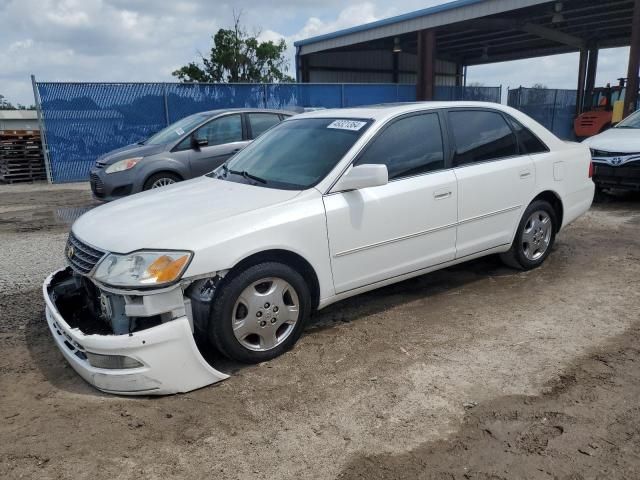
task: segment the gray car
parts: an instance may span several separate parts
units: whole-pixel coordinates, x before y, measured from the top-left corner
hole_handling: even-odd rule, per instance
[[[203,112],[188,116],[163,129],[145,141],[126,146],[99,157],[90,172],[90,184],[95,197],[104,201],[109,201],[145,190],[161,187],[169,184],[203,175],[215,169],[264,131],[295,113],[285,111],[262,109],[229,109]]]

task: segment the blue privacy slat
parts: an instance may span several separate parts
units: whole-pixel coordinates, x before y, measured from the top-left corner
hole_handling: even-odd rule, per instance
[[[536,89],[520,87],[509,91],[508,98],[508,105],[513,107],[530,116],[562,139],[574,139],[573,122],[575,115],[577,91],[560,89]]]
[[[98,157],[114,149],[143,140],[167,125],[196,112],[217,109],[247,107],[285,109],[296,107],[314,107],[335,108],[383,103],[416,101],[415,85],[399,84],[220,84],[158,83],[36,83],[40,99],[52,178],[55,183],[87,180],[90,169]],[[436,87],[436,100],[469,100],[500,101],[500,87]]]

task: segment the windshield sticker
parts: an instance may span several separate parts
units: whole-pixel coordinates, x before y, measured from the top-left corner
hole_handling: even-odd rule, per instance
[[[349,120],[335,120],[327,126],[327,128],[336,129],[355,131],[359,131],[362,127],[366,125],[366,122],[361,121]]]
[[[183,129],[179,127],[180,128],[175,129],[175,132],[179,135],[183,135],[185,133]]]

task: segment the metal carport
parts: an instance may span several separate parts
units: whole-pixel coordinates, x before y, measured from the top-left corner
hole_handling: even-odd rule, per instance
[[[580,52],[577,109],[581,109],[585,92],[593,89],[599,49],[631,45],[628,67],[628,86],[624,112],[634,111],[637,100],[640,47],[640,0],[458,0],[452,2],[296,42],[296,59],[297,79],[301,82],[416,82],[416,97],[421,100],[433,99],[435,85],[463,85],[465,66],[499,62],[573,52]]]

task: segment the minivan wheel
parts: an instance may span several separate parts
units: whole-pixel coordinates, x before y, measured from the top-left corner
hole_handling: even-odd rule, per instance
[[[214,346],[226,356],[234,360],[246,363],[258,363],[277,357],[292,347],[301,335],[311,310],[311,298],[309,289],[303,277],[295,270],[286,265],[274,262],[258,264],[236,273],[232,272],[225,277],[215,297],[209,323],[209,337]]]
[[[181,180],[177,175],[169,173],[165,173],[161,172],[153,175],[148,178],[144,185],[143,190],[148,190],[163,187],[180,181]]]
[[[521,220],[513,243],[509,251],[500,256],[504,263],[516,269],[527,270],[535,268],[542,264],[549,254],[553,245],[558,227],[556,215],[552,206],[547,201],[539,200],[531,203],[525,211]]]

